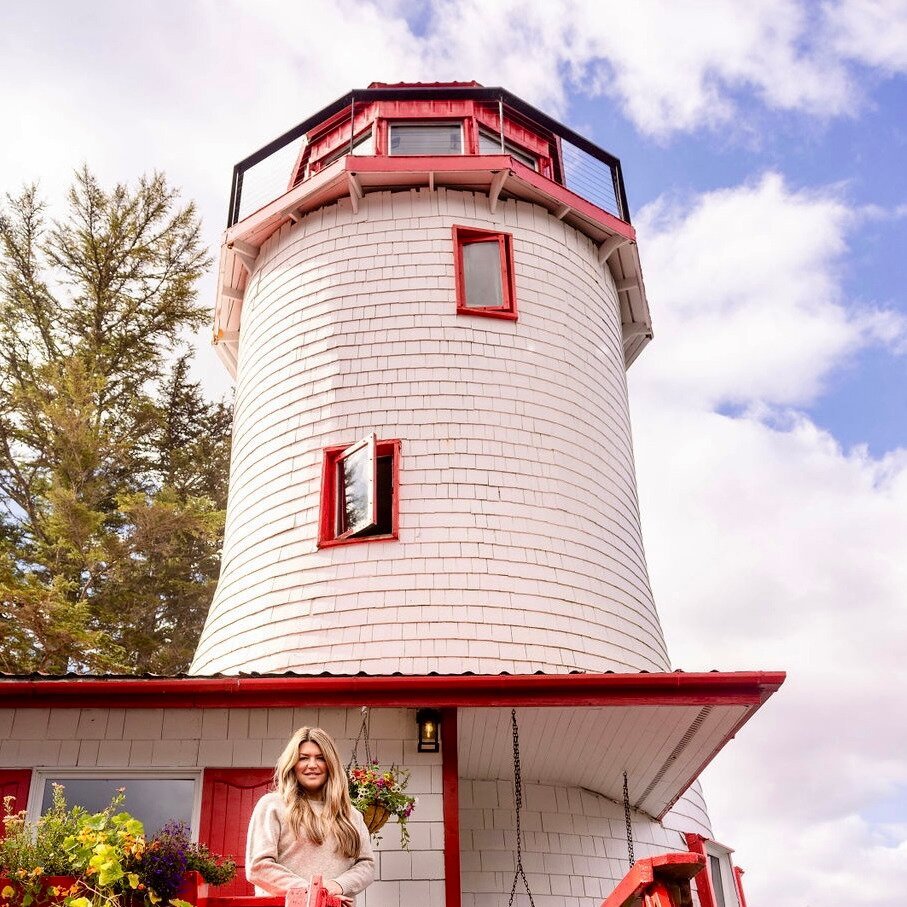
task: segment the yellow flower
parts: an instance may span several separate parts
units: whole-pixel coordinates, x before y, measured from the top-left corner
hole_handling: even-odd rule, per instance
[[[7,885],[2,890],[2,892],[0,892],[0,896],[7,899],[12,898],[15,894],[15,890],[11,886]]]

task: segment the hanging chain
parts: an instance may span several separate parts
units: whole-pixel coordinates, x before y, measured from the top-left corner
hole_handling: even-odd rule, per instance
[[[350,761],[347,766],[347,773],[353,765],[359,768],[358,755],[358,748],[360,741],[364,736],[364,741],[367,765],[371,764],[373,760],[371,755],[369,738],[370,736],[370,715],[368,706],[361,707],[362,719],[359,731],[353,745]]]
[[[519,735],[515,709],[512,709],[511,715],[513,746],[514,784],[516,839],[516,867],[508,907],[512,907],[516,893],[517,882],[521,877],[531,906],[535,907],[533,898],[522,863],[522,835],[521,828],[522,784],[519,739]]]
[[[629,864],[631,868],[635,865],[635,861],[629,798],[628,787],[628,779],[627,772],[623,771],[623,802],[625,818],[628,852]]]

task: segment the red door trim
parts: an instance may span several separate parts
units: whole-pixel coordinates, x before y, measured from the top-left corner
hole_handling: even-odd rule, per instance
[[[461,868],[458,783],[458,755],[457,708],[444,708],[441,713],[443,817],[444,835],[445,907],[461,907],[461,889],[460,872]]]
[[[28,769],[0,769],[0,804],[3,797],[10,796],[15,797],[12,807],[12,812],[18,812],[26,809],[31,785],[32,771]],[[5,826],[0,820],[0,840],[5,836]]]

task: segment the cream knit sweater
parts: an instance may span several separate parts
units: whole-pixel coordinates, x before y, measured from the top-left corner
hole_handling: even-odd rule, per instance
[[[336,843],[330,839],[320,846],[296,837],[289,825],[286,806],[278,793],[272,792],[263,796],[254,808],[248,828],[245,871],[248,881],[255,885],[257,895],[280,895],[293,888],[308,887],[310,879],[316,875],[321,875],[325,883],[333,879],[341,885],[345,896],[352,898],[367,887],[374,879],[375,862],[369,834],[361,814],[356,809],[352,809],[352,819],[360,834],[360,851],[358,859],[345,858],[336,848]],[[318,812],[324,805],[312,800],[312,807]]]

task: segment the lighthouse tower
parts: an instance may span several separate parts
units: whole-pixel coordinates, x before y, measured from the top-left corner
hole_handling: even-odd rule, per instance
[[[649,582],[642,543],[625,374],[653,334],[619,160],[505,90],[468,83],[374,85],[343,97],[237,166],[219,272],[214,340],[237,385],[227,520],[220,579],[192,667],[192,674],[361,679],[360,689],[336,700],[346,711],[332,728],[350,747],[361,704],[371,703],[380,759],[406,763],[423,789],[425,833],[408,852],[381,849],[380,879],[362,899],[368,907],[411,904],[506,905],[518,859],[538,903],[567,907],[598,905],[627,873],[630,858],[693,848],[715,861],[698,885],[701,906],[741,903],[727,849],[714,842],[695,778],[769,693],[762,675],[673,675]],[[442,756],[418,751],[411,734],[419,704],[440,707]],[[514,757],[525,787],[522,836],[515,834]],[[519,722],[519,752],[513,745],[511,708]],[[300,686],[297,710],[317,695]]]

